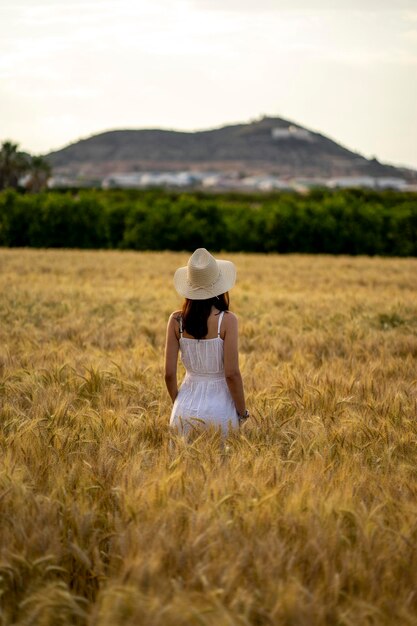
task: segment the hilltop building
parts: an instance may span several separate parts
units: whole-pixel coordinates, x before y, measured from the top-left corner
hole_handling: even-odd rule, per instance
[[[307,129],[299,128],[293,125],[289,125],[288,127],[284,128],[280,127],[276,127],[271,129],[271,135],[273,140],[292,139],[307,141],[314,141],[314,135],[309,131]]]

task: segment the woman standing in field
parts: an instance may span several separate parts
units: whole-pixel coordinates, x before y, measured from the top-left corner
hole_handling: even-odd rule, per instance
[[[205,248],[199,248],[191,255],[187,266],[177,269],[174,276],[174,284],[178,293],[185,298],[182,309],[171,314],[167,327],[165,355],[165,382],[173,404],[170,425],[187,435],[193,427],[201,423],[221,429],[223,435],[227,434],[229,428],[234,429],[249,416],[245,403],[243,384],[238,362],[238,324],[236,316],[229,311],[229,291],[236,282],[236,269],[231,261],[216,260]],[[179,390],[177,383],[177,364],[179,351],[186,370],[186,376]]]

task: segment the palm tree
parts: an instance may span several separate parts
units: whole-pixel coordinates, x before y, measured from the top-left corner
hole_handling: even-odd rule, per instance
[[[15,144],[10,141],[6,141],[2,143],[0,150],[0,189],[4,189],[8,187],[12,187],[17,188],[19,179],[30,167],[30,157],[25,153],[18,151],[18,144]]]
[[[51,166],[43,157],[39,156],[34,156],[31,160],[28,180],[25,185],[27,190],[34,192],[38,192],[45,188],[46,188],[48,179],[51,175]]]

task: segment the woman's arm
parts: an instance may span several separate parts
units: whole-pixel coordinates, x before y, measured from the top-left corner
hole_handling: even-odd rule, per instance
[[[236,316],[232,313],[227,313],[224,318],[226,322],[224,341],[224,360],[225,378],[235,405],[237,411],[239,415],[243,415],[246,409],[245,399],[242,379],[239,367],[238,352],[238,322]]]
[[[167,327],[165,350],[165,384],[173,403],[178,395],[177,376],[177,363],[178,359],[179,343],[176,331],[176,325],[178,325],[176,318],[177,313],[174,313],[170,316]]]

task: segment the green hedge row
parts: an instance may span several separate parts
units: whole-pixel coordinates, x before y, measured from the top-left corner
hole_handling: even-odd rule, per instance
[[[261,252],[286,252],[417,256],[417,193],[405,193],[390,191],[379,192],[359,189],[333,191],[318,188],[307,195],[287,193],[239,195],[235,193],[214,194],[169,192],[165,191],[107,190],[49,191],[37,194],[21,194],[11,190],[0,193],[0,246],[10,246],[97,248],[115,248],[145,250],[191,250],[201,246],[214,250]]]

